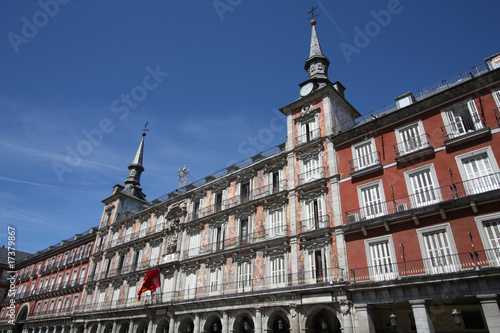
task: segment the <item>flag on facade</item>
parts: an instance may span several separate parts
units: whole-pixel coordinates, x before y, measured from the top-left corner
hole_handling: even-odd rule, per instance
[[[141,288],[138,293],[138,299],[140,302],[141,294],[146,291],[151,291],[151,293],[154,293],[157,288],[160,288],[161,283],[160,276],[158,268],[156,268],[153,270],[148,269]]]

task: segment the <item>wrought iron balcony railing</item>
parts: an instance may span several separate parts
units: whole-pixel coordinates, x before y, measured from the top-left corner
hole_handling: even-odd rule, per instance
[[[449,124],[445,126],[441,127],[442,134],[445,141],[460,137],[465,135],[479,130],[485,128],[485,124],[484,119],[481,115],[477,114],[468,118],[463,118],[460,116],[455,116],[454,121]]]
[[[455,198],[452,187],[449,185],[423,191],[404,197],[397,198],[387,201],[373,202],[372,204],[356,209],[345,212],[347,224],[349,224],[392,214],[405,212],[405,211],[422,207],[438,203],[444,201],[451,200]]]
[[[387,264],[351,269],[350,272],[349,282],[370,282],[387,281],[410,277],[427,276],[490,268],[496,268],[500,267],[500,248],[477,251],[473,253],[469,252],[422,259],[391,263],[387,262]]]
[[[474,195],[500,189],[500,173],[493,173],[491,174],[467,180],[454,184],[455,193],[457,197],[462,197]]]
[[[315,230],[321,229],[329,227],[329,223],[330,219],[329,215],[324,214],[326,215],[312,217],[314,218],[305,219],[299,222],[301,228],[301,232],[305,232]]]
[[[316,180],[321,179],[325,177],[325,171],[323,166],[310,170],[304,170],[300,176],[299,175],[299,180],[300,184],[303,184],[315,181]]]
[[[307,143],[312,141],[320,137],[320,130],[319,128],[315,130],[314,130],[296,137],[296,145],[299,145]]]
[[[377,151],[370,153],[355,159],[349,161],[350,174],[352,174],[362,170],[381,165],[380,153]]]
[[[431,147],[429,135],[426,132],[425,134],[411,138],[402,142],[400,142],[394,145],[395,156],[398,157],[409,154]]]

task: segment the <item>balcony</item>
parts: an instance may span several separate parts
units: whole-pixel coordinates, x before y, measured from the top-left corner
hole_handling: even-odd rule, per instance
[[[442,202],[454,199],[455,197],[452,187],[453,186],[447,185],[441,187],[419,192],[415,194],[404,197],[397,198],[389,201],[378,202],[353,210],[345,212],[347,224],[350,224],[392,214],[401,213],[414,209],[421,208]]]
[[[76,308],[76,313],[96,311],[116,311],[121,309],[142,308],[147,304],[178,303],[189,302],[194,300],[213,299],[242,293],[249,294],[262,294],[277,290],[300,290],[307,286],[311,286],[308,288],[331,288],[332,284],[344,282],[344,273],[342,269],[337,267],[333,267],[319,271],[309,271],[293,274],[277,273],[267,277],[258,278],[229,283],[219,283],[205,286],[172,291],[163,293],[145,294],[141,295],[141,302],[135,297],[119,300],[115,300],[106,302],[89,304],[82,304]]]
[[[431,145],[429,135],[426,133],[424,134],[399,143],[394,145],[394,149],[397,162],[406,162],[416,158],[428,155],[433,153],[435,151]]]
[[[461,182],[455,184],[455,192],[457,197],[462,197],[475,195],[492,191],[500,189],[500,173],[494,173],[492,174],[483,176]]]
[[[377,151],[374,152],[349,161],[350,174],[352,178],[359,177],[382,169],[382,166],[380,158],[380,153]]]
[[[299,181],[301,185],[315,181],[321,179],[325,177],[325,174],[324,167],[319,167],[314,169],[308,170],[304,170],[304,171],[299,177]]]
[[[463,118],[459,116],[455,116],[454,120],[451,124],[441,127],[443,138],[447,147],[451,147],[455,146],[480,138],[487,136],[491,134],[490,128],[486,127],[485,121],[481,115],[476,114],[476,115],[467,118]]]
[[[310,131],[310,132],[304,134],[297,137],[296,138],[296,146],[302,145],[312,141],[319,138],[320,136],[320,130],[318,127],[318,129]]]
[[[303,220],[299,222],[301,230],[300,232],[305,232],[317,230],[329,227],[329,223],[330,219],[329,215],[324,215],[322,216],[317,216],[313,218]]]
[[[437,257],[408,261],[351,269],[350,272],[349,282],[355,283],[362,282],[372,282],[387,281],[406,278],[428,276],[432,276],[444,274],[456,274],[460,272],[473,271],[484,269],[500,267],[500,248],[477,251],[473,253],[468,252]]]
[[[259,231],[236,237],[226,239],[220,242],[209,243],[193,248],[186,249],[183,253],[184,259],[188,259],[209,254],[217,253],[223,250],[232,249],[242,246],[253,244],[259,242],[280,238],[288,235],[288,229],[286,225],[282,225],[277,227]]]

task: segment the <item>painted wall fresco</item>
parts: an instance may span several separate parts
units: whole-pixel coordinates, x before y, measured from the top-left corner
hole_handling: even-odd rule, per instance
[[[235,287],[235,266],[232,258],[228,258],[225,265],[223,275],[224,291],[230,291],[234,289]]]
[[[131,248],[128,253],[127,257],[126,258],[126,266],[130,266],[132,264],[132,260],[133,254],[134,253],[133,248]]]
[[[206,224],[202,232],[201,239],[200,252],[203,253],[208,252],[210,249],[210,231],[209,226],[210,225]]]
[[[119,299],[121,300],[125,300],[127,297],[128,292],[129,288],[128,284],[126,283],[122,285],[121,290],[119,295]]]
[[[112,285],[109,285],[106,290],[104,301],[105,303],[109,303],[111,300],[113,289]]]
[[[225,243],[225,247],[230,247],[235,246],[236,242],[236,228],[237,230],[236,224],[236,220],[234,215],[230,215],[228,219],[226,234],[226,237],[224,241]]]
[[[265,214],[264,209],[262,206],[258,206],[256,210],[254,221],[253,229],[254,235],[254,239],[257,240],[257,239],[265,237]]]
[[[206,285],[207,280],[208,272],[207,268],[205,264],[201,264],[199,269],[197,278],[196,287],[196,294],[198,295],[202,295],[206,294],[207,290]]]
[[[258,251],[257,253],[256,251],[256,256],[254,268],[254,285],[256,288],[265,286],[265,265],[264,254],[262,251]]]
[[[298,279],[299,283],[304,283],[305,279],[305,269],[304,252],[303,250],[299,249],[297,253],[297,259],[298,275]]]

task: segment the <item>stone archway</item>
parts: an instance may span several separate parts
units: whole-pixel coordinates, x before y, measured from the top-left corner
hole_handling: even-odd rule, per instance
[[[168,333],[169,331],[169,322],[167,318],[162,318],[157,324],[156,329],[156,333]]]
[[[99,333],[112,333],[113,327],[113,323],[111,322],[107,322],[103,327],[101,332]]]
[[[203,332],[212,333],[222,333],[223,330],[222,321],[220,317],[216,315],[212,315],[206,320],[202,330]]]
[[[279,310],[274,312],[269,316],[269,319],[267,323],[267,329],[266,331],[270,333],[289,333],[291,328],[291,325],[289,319],[287,315],[284,311]]]
[[[122,321],[118,323],[117,322],[118,328],[117,332],[120,333],[128,333],[130,325],[130,321]]]
[[[98,325],[97,323],[92,323],[94,324],[89,324],[91,325],[90,328],[89,332],[92,333],[97,333]]]
[[[233,325],[233,330],[238,333],[250,333],[254,332],[255,328],[255,324],[250,314],[245,313],[237,317]]]
[[[194,332],[194,323],[193,318],[189,317],[184,317],[180,322],[178,328],[178,333],[190,333]]]
[[[26,320],[29,308],[28,305],[24,305],[20,310],[16,318],[15,325],[12,331],[14,333],[22,333],[24,326],[24,321]]]
[[[148,321],[145,319],[141,319],[137,324],[135,332],[138,333],[148,333]]]
[[[315,311],[311,312],[307,317],[305,324],[305,328],[308,332],[315,333],[342,333],[340,322],[337,317],[335,311],[327,308],[320,308]]]

